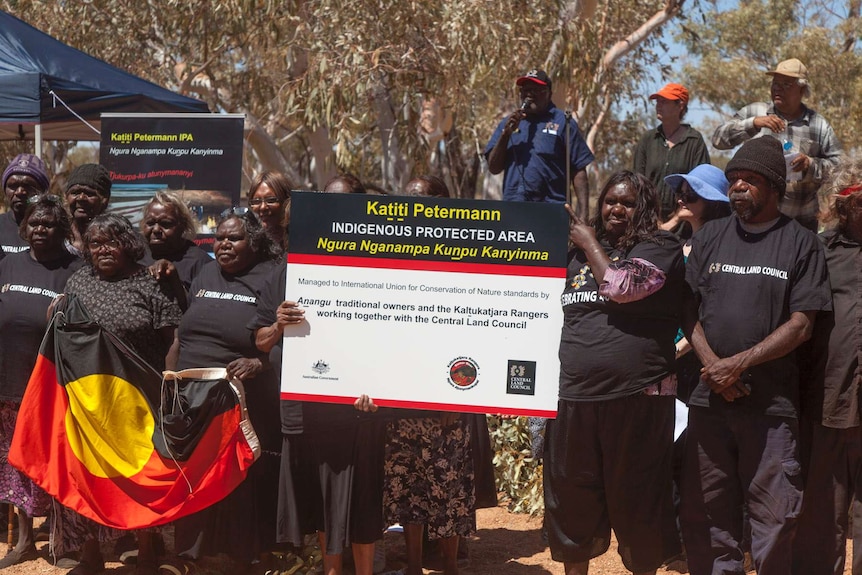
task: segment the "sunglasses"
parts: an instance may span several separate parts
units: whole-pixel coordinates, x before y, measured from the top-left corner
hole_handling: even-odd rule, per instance
[[[677,190],[674,194],[675,198],[682,201],[687,204],[691,204],[696,203],[700,200],[700,196],[690,189],[684,190]]]
[[[240,216],[244,216],[250,212],[250,208],[242,206],[234,206],[226,209],[220,213],[220,218],[223,219],[227,218],[233,215]]]
[[[43,193],[35,195],[29,197],[27,201],[29,205],[41,203],[53,203],[57,204],[62,205],[62,200],[59,196],[52,194]]]

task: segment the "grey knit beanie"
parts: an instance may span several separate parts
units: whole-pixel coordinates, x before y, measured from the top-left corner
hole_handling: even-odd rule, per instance
[[[99,164],[84,164],[74,169],[67,179],[66,188],[67,193],[73,185],[82,185],[97,190],[103,197],[110,198],[112,184],[108,170]]]
[[[783,195],[786,184],[786,165],[781,143],[775,138],[768,136],[763,136],[746,141],[727,164],[725,171],[726,175],[735,170],[748,170],[762,176],[770,182],[774,188]]]

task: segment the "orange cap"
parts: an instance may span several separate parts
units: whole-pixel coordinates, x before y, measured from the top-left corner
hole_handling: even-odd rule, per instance
[[[650,101],[661,97],[670,100],[677,100],[686,103],[689,101],[689,92],[682,84],[670,83],[657,92],[649,96]]]

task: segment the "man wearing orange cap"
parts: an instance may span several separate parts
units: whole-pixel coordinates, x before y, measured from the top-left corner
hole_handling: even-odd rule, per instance
[[[680,84],[670,83],[648,98],[656,101],[656,115],[661,123],[658,127],[645,133],[635,149],[633,171],[644,175],[653,182],[659,195],[662,221],[667,221],[676,210],[677,205],[673,192],[664,181],[666,175],[681,173],[687,174],[697,165],[710,163],[710,158],[702,134],[682,122],[687,110],[689,91]]]
[[[813,231],[817,230],[817,192],[831,169],[838,163],[841,153],[841,146],[830,124],[819,114],[805,105],[802,100],[810,95],[807,69],[800,60],[794,58],[780,62],[775,69],[765,73],[772,77],[771,90],[772,103],[759,102],[753,103],[739,110],[732,119],[717,128],[711,141],[717,149],[731,149],[749,139],[764,136],[772,136],[781,142],[787,164],[787,179],[786,192],[780,203],[780,210]]]
[[[499,124],[484,151],[491,175],[505,171],[503,186],[503,200],[565,203],[569,184],[573,185],[577,199],[576,211],[580,217],[587,218],[589,189],[586,167],[595,158],[580,133],[577,123],[551,102],[552,88],[551,80],[543,70],[534,69],[517,79],[516,83],[520,88],[521,106]],[[572,178],[567,183],[566,173]]]

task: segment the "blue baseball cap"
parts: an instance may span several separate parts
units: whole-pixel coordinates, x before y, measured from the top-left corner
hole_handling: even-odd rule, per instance
[[[664,180],[669,187],[675,191],[679,189],[683,180],[687,181],[694,192],[703,199],[712,201],[729,202],[728,195],[729,183],[723,171],[716,167],[709,164],[702,164],[697,166],[687,174],[674,174],[666,176]]]

